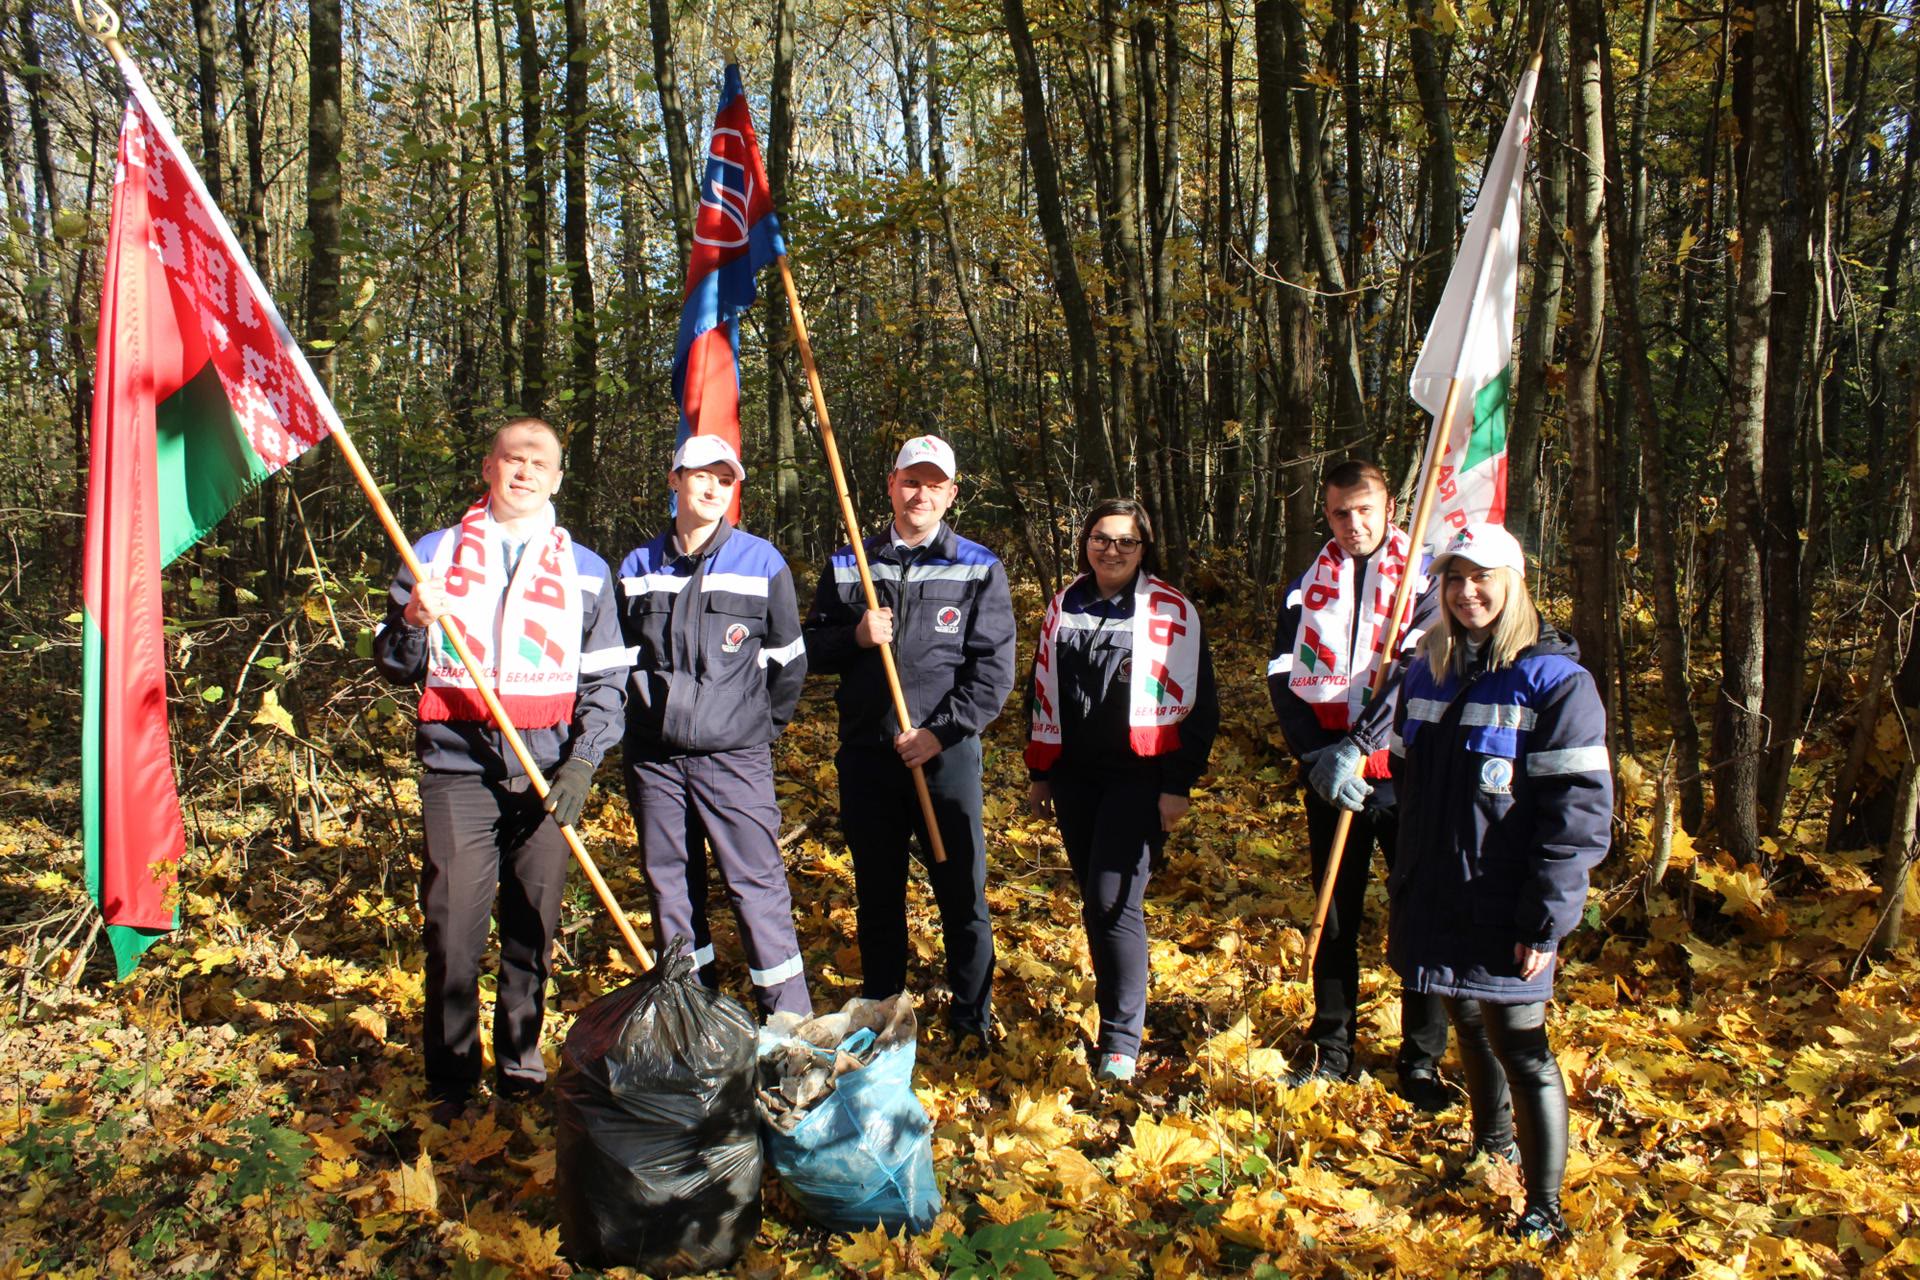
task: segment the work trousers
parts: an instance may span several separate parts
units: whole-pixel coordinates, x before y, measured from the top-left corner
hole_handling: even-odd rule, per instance
[[[424,1058],[429,1093],[438,1098],[464,1098],[478,1081],[483,1066],[478,1031],[480,966],[486,947],[490,915],[499,921],[500,955],[493,1034],[496,1079],[536,1085],[547,1076],[540,1049],[546,986],[569,856],[563,837],[524,776],[513,783],[489,781],[474,773],[426,772],[419,786],[427,850],[420,880],[420,902],[425,921]]]
[[[1569,1115],[1564,1077],[1551,1048],[1545,1025],[1546,1002],[1506,1005],[1449,996],[1444,1004],[1455,1029],[1470,1099],[1475,1148],[1500,1153],[1517,1143],[1528,1206],[1558,1209],[1569,1141]]]
[[[1143,907],[1151,860],[1166,843],[1159,816],[1159,789],[1154,778],[1123,774],[1072,776],[1056,772],[1050,779],[1057,823],[1082,899],[1082,917],[1092,961],[1100,1023],[1096,1051],[1099,1056],[1116,1053],[1137,1058],[1141,1048],[1149,974],[1149,957]]]
[[[1393,811],[1368,809],[1354,815],[1313,970],[1314,1017],[1306,1038],[1317,1049],[1320,1066],[1342,1075],[1352,1070],[1359,997],[1359,946],[1374,846],[1377,841],[1390,867],[1397,841],[1397,824]],[[1439,997],[1401,990],[1402,1041],[1397,1056],[1398,1072],[1435,1071],[1447,1047],[1447,1016]],[[1305,795],[1314,891],[1323,885],[1339,811],[1308,788]]]
[[[909,850],[915,835],[941,920],[952,1001],[948,1017],[957,1034],[989,1032],[994,947],[985,894],[986,858],[981,822],[981,747],[978,737],[968,737],[942,751],[923,767],[946,857],[945,864],[934,864],[912,776],[890,744],[842,747],[835,758],[839,774],[842,829],[852,857],[856,881],[858,939],[865,997],[884,998],[905,990],[909,949],[906,913]]]
[[[651,893],[656,946],[663,949],[673,937],[686,937],[704,981],[713,986],[713,949],[707,916],[709,849],[713,855],[736,917],[756,999],[763,1014],[812,1011],[794,924],[791,893],[778,843],[779,812],[774,787],[770,745],[754,747],[700,754],[649,753],[629,746],[627,768],[630,801],[638,834],[643,871]]]

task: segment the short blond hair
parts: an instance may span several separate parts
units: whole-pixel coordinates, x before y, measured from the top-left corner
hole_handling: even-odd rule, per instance
[[[1506,599],[1487,640],[1487,670],[1496,670],[1512,664],[1523,651],[1537,642],[1541,632],[1541,619],[1527,589],[1524,577],[1510,568],[1498,567],[1486,571],[1504,576]],[[1465,675],[1467,661],[1466,632],[1444,603],[1444,570],[1439,576],[1442,595],[1439,620],[1423,635],[1419,648],[1436,682],[1444,682],[1450,674]]]

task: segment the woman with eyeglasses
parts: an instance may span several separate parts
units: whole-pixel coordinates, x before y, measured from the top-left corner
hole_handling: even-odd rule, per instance
[[[1096,1076],[1104,1085],[1128,1081],[1135,1075],[1145,1018],[1149,959],[1142,903],[1152,859],[1189,806],[1189,792],[1205,769],[1220,717],[1212,665],[1195,604],[1156,574],[1160,565],[1147,512],[1137,501],[1110,498],[1087,513],[1077,548],[1079,575],[1049,603],[1037,647],[1029,693],[1031,731],[1026,753],[1033,813],[1056,822],[1082,896],[1101,1024],[1094,1057]]]
[[[1566,1087],[1545,1026],[1560,942],[1581,921],[1592,868],[1606,855],[1611,837],[1612,789],[1604,706],[1571,638],[1542,623],[1528,593],[1520,544],[1498,524],[1465,526],[1449,540],[1430,568],[1441,585],[1443,621],[1429,629],[1406,673],[1390,742],[1394,779],[1404,815],[1390,876],[1389,960],[1410,991],[1441,996],[1456,1033],[1470,1100],[1475,1150],[1520,1164],[1527,1206],[1511,1233],[1540,1245],[1567,1235],[1559,1201],[1570,1139]]]

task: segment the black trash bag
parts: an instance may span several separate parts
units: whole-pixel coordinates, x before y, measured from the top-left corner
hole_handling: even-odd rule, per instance
[[[756,1110],[756,1026],[740,1004],[701,985],[684,939],[675,939],[656,968],[583,1010],[567,1036],[555,1089],[557,1189],[564,1251],[577,1266],[629,1266],[654,1276],[723,1269],[733,1264],[756,1235],[760,1225],[763,1161]]]

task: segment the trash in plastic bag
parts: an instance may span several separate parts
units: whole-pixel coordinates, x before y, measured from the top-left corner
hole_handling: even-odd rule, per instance
[[[576,1266],[631,1266],[654,1276],[730,1267],[756,1235],[760,1224],[763,1159],[755,1110],[756,1035],[753,1018],[736,1001],[701,986],[684,939],[674,939],[656,968],[584,1009],[567,1036],[555,1089],[556,1173],[563,1247]]]
[[[777,1014],[760,1033],[759,1104],[769,1161],[790,1195],[813,1220],[832,1230],[853,1231],[880,1225],[891,1231],[904,1227],[916,1233],[930,1227],[942,1204],[933,1169],[930,1123],[912,1088],[917,1026],[911,998],[904,993],[886,1000],[853,999],[839,1012],[804,1020]]]

